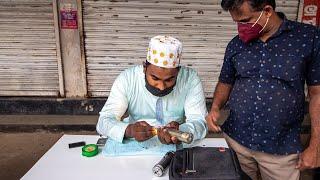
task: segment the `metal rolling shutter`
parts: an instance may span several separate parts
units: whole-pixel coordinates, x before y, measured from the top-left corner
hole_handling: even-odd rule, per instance
[[[227,44],[236,33],[236,26],[233,22],[229,14],[221,9],[219,0],[113,0],[107,1],[97,0],[83,0],[83,11],[85,42],[85,47],[87,67],[88,88],[89,96],[96,97],[103,96],[107,96],[116,77],[121,71],[135,64],[140,64],[146,57],[146,51],[148,44],[149,38],[159,34],[164,34],[176,37],[182,41],[184,46],[182,58],[182,64],[196,69],[201,77],[205,89],[206,97],[211,97],[217,81],[223,60],[225,49]],[[289,18],[295,20],[297,16],[299,0],[277,1],[278,10],[286,13]]]
[[[52,0],[1,0],[0,3],[0,96],[58,96],[59,92],[57,57],[55,34],[54,28],[53,7]]]

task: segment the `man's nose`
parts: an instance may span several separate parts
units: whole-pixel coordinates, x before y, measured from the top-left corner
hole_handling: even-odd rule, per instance
[[[163,82],[159,82],[156,87],[161,90],[164,90],[165,88],[165,84]]]

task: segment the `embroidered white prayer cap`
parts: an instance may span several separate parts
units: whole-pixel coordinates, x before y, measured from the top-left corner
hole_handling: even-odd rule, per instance
[[[152,38],[151,39],[149,45],[147,57],[147,61],[152,64],[160,67],[169,68],[175,68],[179,66],[182,52],[182,43],[178,40],[175,38],[169,36],[165,36],[159,35]]]

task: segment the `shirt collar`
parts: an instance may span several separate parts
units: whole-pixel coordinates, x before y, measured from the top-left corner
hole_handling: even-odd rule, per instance
[[[284,32],[291,31],[293,28],[291,22],[292,21],[290,21],[286,18],[285,14],[281,12],[277,12],[278,15],[283,21],[278,30],[272,37],[274,37],[278,36]]]

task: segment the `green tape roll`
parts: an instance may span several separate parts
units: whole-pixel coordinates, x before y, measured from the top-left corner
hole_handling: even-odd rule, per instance
[[[85,145],[82,149],[82,155],[88,157],[92,157],[98,154],[99,150],[98,152],[98,146],[95,144],[87,144],[89,145]]]

